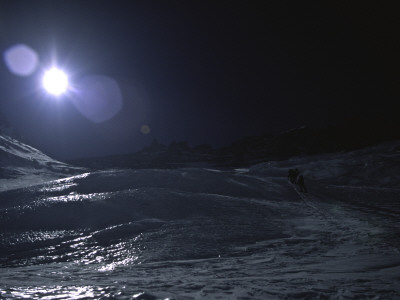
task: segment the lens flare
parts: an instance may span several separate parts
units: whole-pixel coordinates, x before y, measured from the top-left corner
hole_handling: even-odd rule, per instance
[[[140,130],[142,134],[146,135],[150,133],[151,131],[150,127],[147,125],[143,125]]]
[[[10,71],[12,73],[19,76],[28,76],[34,73],[38,66],[39,60],[37,53],[31,48],[23,44],[18,44],[6,50],[4,54],[4,60],[6,65]]]
[[[115,80],[109,77],[101,75],[92,75],[82,78],[77,86],[76,93],[77,97],[73,97],[73,102],[80,113],[88,119],[96,123],[101,123],[111,119],[121,110],[123,101],[122,94],[118,84]]]
[[[45,73],[43,77],[43,81],[42,82],[44,87],[47,92],[53,95],[60,95],[67,91],[68,87],[68,78],[66,74],[62,71],[61,70],[56,68],[52,68]]]

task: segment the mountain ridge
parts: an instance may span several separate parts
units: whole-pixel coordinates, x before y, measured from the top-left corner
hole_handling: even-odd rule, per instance
[[[56,179],[81,173],[86,169],[79,167],[75,167],[51,158],[39,150],[16,139],[4,134],[0,134],[0,191],[6,189],[23,187],[38,183],[43,181]]]
[[[219,167],[227,167],[244,166],[268,160],[283,160],[295,156],[311,155],[355,150],[379,144],[387,141],[400,140],[399,126],[398,122],[382,119],[373,120],[361,119],[351,119],[339,125],[321,129],[314,129],[305,126],[285,131],[278,134],[267,134],[242,138],[225,147],[215,149],[207,144],[190,147],[186,141],[178,142],[173,142],[168,146],[160,143],[155,139],[150,145],[135,153],[120,155],[113,155],[96,158],[90,158],[70,160],[71,164],[97,169],[112,168],[172,168],[182,166],[195,166],[207,164]]]

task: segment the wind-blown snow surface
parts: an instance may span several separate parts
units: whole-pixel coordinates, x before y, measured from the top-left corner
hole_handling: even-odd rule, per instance
[[[75,174],[82,172],[83,168],[74,167],[58,161],[51,158],[40,151],[9,136],[0,134],[0,191],[8,190],[14,188],[19,188],[40,183],[46,181],[68,176],[65,174]]]
[[[167,299],[351,299],[392,299],[400,297],[400,262],[399,223],[400,209],[398,180],[400,155],[396,150],[397,145],[389,144],[379,149],[327,156],[298,158],[287,161],[264,163],[245,170],[220,170],[193,168],[168,170],[113,170],[83,174],[27,188],[0,192],[0,294],[2,298],[59,299]],[[309,194],[301,194],[286,180],[287,168],[298,167],[306,174]],[[370,185],[370,174],[381,175],[375,186]],[[374,172],[365,166],[377,164]]]

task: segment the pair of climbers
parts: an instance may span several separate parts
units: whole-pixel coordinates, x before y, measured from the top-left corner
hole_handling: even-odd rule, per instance
[[[304,176],[300,174],[300,172],[297,168],[295,169],[289,169],[288,173],[288,177],[289,181],[293,184],[297,184],[299,186],[300,192],[302,192],[306,193],[307,191],[304,180]]]

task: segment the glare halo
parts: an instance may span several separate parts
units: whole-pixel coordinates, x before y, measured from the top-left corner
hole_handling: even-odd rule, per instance
[[[57,96],[62,94],[67,91],[68,87],[68,77],[65,72],[57,68],[54,67],[49,70],[45,72],[44,76],[42,81],[44,89],[49,93]]]

